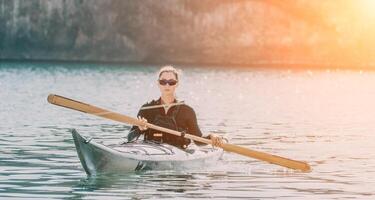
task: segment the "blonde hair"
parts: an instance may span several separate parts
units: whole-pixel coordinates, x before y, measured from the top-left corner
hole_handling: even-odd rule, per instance
[[[176,76],[177,82],[179,79],[179,77],[181,73],[180,72],[180,71],[175,68],[171,65],[165,65],[167,66],[163,66],[159,71],[158,74],[158,78],[161,78],[159,77],[163,74],[161,73],[167,72],[171,72]]]

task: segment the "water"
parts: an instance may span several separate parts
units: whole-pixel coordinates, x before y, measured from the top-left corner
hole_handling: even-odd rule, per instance
[[[267,69],[184,68],[182,82],[177,92],[179,100],[184,100],[196,110],[202,132],[212,132],[229,137],[231,143],[290,158],[308,161],[314,169],[311,173],[296,172],[227,152],[219,164],[186,171],[148,171],[118,175],[103,175],[95,177],[87,177],[79,162],[69,130],[75,128],[84,135],[109,143],[116,143],[126,135],[129,126],[47,104],[46,98],[49,93],[55,93],[129,115],[135,116],[141,104],[158,97],[155,73],[158,69],[151,66],[121,66],[49,63],[0,63],[0,199],[149,199],[186,199],[197,198],[234,199],[265,199],[269,198],[288,199],[343,199],[347,198],[373,199],[375,194],[375,117],[375,72],[338,70],[327,70],[311,71],[307,70]]]

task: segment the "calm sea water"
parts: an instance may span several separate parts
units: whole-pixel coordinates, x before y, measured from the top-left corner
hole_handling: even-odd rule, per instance
[[[314,170],[310,173],[293,172],[280,167],[226,152],[219,164],[186,171],[148,171],[118,175],[106,175],[87,177],[79,162],[69,130],[75,128],[84,135],[108,143],[116,143],[127,135],[129,126],[47,104],[46,98],[49,93],[55,93],[129,115],[135,116],[140,106],[147,101],[158,97],[155,66],[111,66],[107,65],[34,63],[0,63],[0,199],[149,199],[189,199],[193,198],[238,199],[348,199],[375,199],[375,72],[336,70],[322,70],[316,71],[279,69],[183,68],[182,82],[177,92],[178,98],[195,108],[202,132],[215,132],[230,138],[231,143],[293,159],[309,161]]]

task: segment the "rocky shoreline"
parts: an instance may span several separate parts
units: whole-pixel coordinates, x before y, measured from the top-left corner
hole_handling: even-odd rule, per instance
[[[217,1],[213,0],[196,1],[180,0],[152,0],[136,1],[114,0],[105,1],[95,0],[79,0],[59,1],[36,0],[30,1],[14,0],[10,1],[2,0],[0,4],[0,60],[35,60],[56,61],[142,63],[172,63],[255,66],[261,65],[318,66],[339,66],[370,67],[374,66],[375,39],[369,39],[365,33],[373,33],[372,22],[362,29],[354,29],[364,25],[358,22],[352,25],[349,16],[338,17],[330,12],[340,6],[333,2],[317,3],[302,0],[298,3],[282,4],[275,0],[254,1],[234,0]]]

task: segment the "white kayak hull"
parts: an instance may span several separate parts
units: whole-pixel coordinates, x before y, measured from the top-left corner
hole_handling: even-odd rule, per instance
[[[91,175],[101,173],[122,173],[131,172],[148,169],[165,170],[176,169],[174,170],[200,168],[212,164],[219,160],[223,153],[223,150],[219,148],[213,148],[207,145],[207,146],[195,149],[183,150],[168,144],[160,144],[149,142],[128,143],[111,145],[109,146],[97,143],[91,140],[87,140],[83,137],[75,130],[73,128],[72,133],[78,156],[84,169],[88,175]]]

